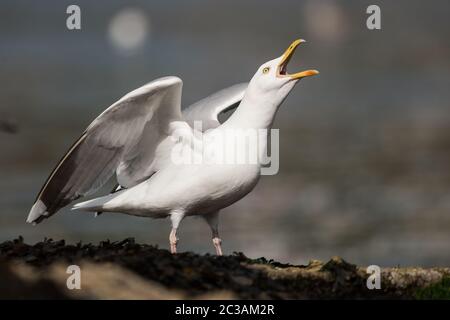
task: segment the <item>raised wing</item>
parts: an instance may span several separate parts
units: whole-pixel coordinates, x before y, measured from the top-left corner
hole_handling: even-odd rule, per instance
[[[220,124],[218,117],[220,113],[225,112],[238,106],[243,97],[248,84],[249,83],[240,83],[217,92],[191,105],[182,111],[184,120],[188,122],[192,126],[194,125],[194,121],[201,121],[202,125],[202,132],[219,126]]]
[[[62,159],[53,171],[42,188],[29,214],[27,222],[37,224],[71,202],[100,188],[116,171],[119,184],[125,187],[130,187],[147,178],[158,169],[158,148],[169,137],[175,123],[181,119],[181,101],[182,80],[176,77],[164,77],[151,82],[129,93],[108,108],[95,119]],[[145,148],[141,147],[145,141]]]

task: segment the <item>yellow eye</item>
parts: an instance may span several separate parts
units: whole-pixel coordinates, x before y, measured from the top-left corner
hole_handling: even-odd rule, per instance
[[[266,67],[262,70],[263,74],[267,74],[270,70],[270,68],[268,67]]]

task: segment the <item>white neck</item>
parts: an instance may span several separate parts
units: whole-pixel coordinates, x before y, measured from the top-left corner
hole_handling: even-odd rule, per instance
[[[273,101],[263,94],[256,94],[250,86],[249,86],[240,104],[236,110],[225,123],[221,124],[223,128],[239,128],[246,129],[250,128],[259,129],[270,129],[273,123],[275,115],[278,109],[279,103]]]

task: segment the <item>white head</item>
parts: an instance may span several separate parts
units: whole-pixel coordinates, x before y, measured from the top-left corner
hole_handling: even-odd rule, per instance
[[[287,71],[287,66],[296,49],[301,43],[306,41],[302,39],[297,39],[287,49],[282,56],[267,62],[261,65],[251,80],[248,87],[248,93],[252,96],[257,96],[274,105],[279,106],[287,96],[292,89],[299,80],[305,77],[319,74],[318,70],[308,70],[290,74]]]
[[[291,74],[287,73],[287,66],[292,56],[299,44],[306,42],[300,39],[294,41],[288,48],[281,57],[269,61],[260,66],[248,85],[241,103],[237,109],[232,115],[224,124],[226,126],[259,128],[270,128],[278,108],[298,81],[302,78],[318,74],[318,70],[308,70]]]

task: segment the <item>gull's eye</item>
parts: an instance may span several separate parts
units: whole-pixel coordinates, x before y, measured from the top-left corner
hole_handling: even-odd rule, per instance
[[[267,74],[270,70],[270,68],[269,67],[265,67],[262,71],[263,74]]]

